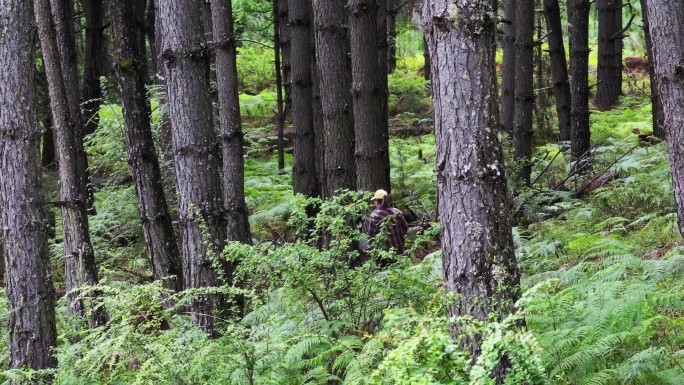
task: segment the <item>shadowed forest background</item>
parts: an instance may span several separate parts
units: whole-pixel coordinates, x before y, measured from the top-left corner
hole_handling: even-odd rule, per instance
[[[13,384],[684,384],[684,33],[684,5],[668,0],[348,0],[33,0],[0,0],[0,190],[2,198],[2,284],[0,307],[0,383]],[[382,247],[389,225],[363,250],[373,191],[384,188],[410,224],[404,254]]]

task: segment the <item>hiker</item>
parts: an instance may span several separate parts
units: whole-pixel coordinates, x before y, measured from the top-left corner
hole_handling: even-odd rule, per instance
[[[372,238],[379,234],[381,230],[386,228],[386,236],[382,241],[386,251],[391,248],[395,249],[397,254],[403,254],[405,250],[404,245],[408,228],[408,224],[402,212],[394,207],[389,207],[389,198],[388,193],[384,190],[380,189],[375,192],[372,199],[376,208],[372,213],[368,227],[368,235]],[[390,221],[389,224],[386,224],[386,219]]]

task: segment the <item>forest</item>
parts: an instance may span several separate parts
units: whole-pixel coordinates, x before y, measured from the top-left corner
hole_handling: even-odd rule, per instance
[[[673,0],[0,0],[0,321],[0,383],[74,385],[122,384],[308,384],[591,385],[684,384],[684,2]]]

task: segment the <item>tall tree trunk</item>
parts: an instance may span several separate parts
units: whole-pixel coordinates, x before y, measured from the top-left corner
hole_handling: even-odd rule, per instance
[[[326,190],[325,163],[325,137],[323,119],[320,79],[318,75],[318,61],[315,56],[315,31],[311,27],[310,49],[314,54],[314,58],[311,63],[313,102],[313,124],[315,136],[315,150],[314,152],[316,159],[315,163],[318,188],[317,191],[323,196]]]
[[[620,95],[621,87],[621,76],[616,78],[616,61],[621,59],[621,52],[616,51],[615,35],[622,26],[616,26],[616,13],[621,11],[620,5],[621,1],[617,0],[597,0],[596,7],[598,12],[599,30],[598,45],[597,94],[596,92],[595,102],[605,107],[610,107],[616,104]],[[618,64],[620,69],[621,75],[621,64]]]
[[[161,21],[159,17],[160,0],[153,0],[154,2],[154,38],[154,47],[150,46],[152,54],[156,57],[157,67],[154,69],[156,73],[155,80],[157,91],[158,103],[160,107],[160,139],[162,152],[161,157],[163,161],[162,172],[162,177],[166,186],[175,186],[176,182],[173,153],[172,134],[173,136],[168,110],[168,99],[166,83],[166,73],[163,62],[162,53],[163,37],[161,31]],[[177,206],[177,195],[175,192],[175,187],[170,192],[168,188],[165,188],[167,200],[171,206]]]
[[[144,58],[139,51],[137,28],[133,23],[135,16],[133,12],[132,0],[109,1],[109,16],[113,32],[113,42],[116,48],[115,68],[118,78],[118,83],[125,124],[125,131],[130,168],[133,176],[143,230],[150,257],[154,279],[164,279],[164,286],[171,291],[180,291],[183,287],[180,255],[169,211],[163,190],[161,174],[150,125],[150,109],[146,91],[147,67],[144,62]]]
[[[365,191],[372,191],[390,188],[389,137],[385,124],[387,120],[384,114],[385,108],[384,104],[385,88],[382,80],[385,73],[386,57],[378,56],[378,48],[379,42],[376,25],[378,1],[350,0],[348,7],[350,11],[351,52],[353,85],[353,104],[356,146],[357,189]]]
[[[291,68],[292,84],[291,88],[292,106],[292,119],[295,132],[293,168],[293,178],[294,192],[310,197],[319,195],[318,185],[316,176],[315,153],[316,138],[313,124],[312,67],[314,54],[311,50],[311,42],[312,12],[309,0],[289,0],[289,17]]]
[[[503,53],[501,77],[502,78],[501,91],[501,121],[504,132],[509,134],[513,140],[515,108],[515,87],[516,65],[516,0],[503,0],[505,17],[508,21],[504,24],[503,31]]]
[[[102,0],[80,0],[83,6],[85,19],[85,44],[83,68],[83,89],[82,93],[83,97],[85,121],[85,134],[89,134],[94,133],[99,124],[99,112],[102,96],[100,78],[103,72],[104,50],[103,41],[104,37],[103,14],[103,5]]]
[[[52,126],[53,126],[50,106],[49,89],[45,70],[44,61],[41,57],[42,66],[36,68],[35,75],[36,97],[37,98],[36,109],[37,118],[43,127],[41,158],[41,164],[46,170],[57,171],[57,163]]]
[[[542,45],[535,42],[534,47],[534,86],[536,89],[534,92],[534,112],[533,110],[534,119],[537,129],[537,136],[546,141],[555,140],[556,138],[551,127],[548,112],[550,108],[549,99],[546,85],[549,71],[547,62]],[[536,41],[541,41],[545,36],[544,27],[543,14],[540,12],[535,12],[535,25]],[[535,0],[535,7],[542,7],[542,0]]]
[[[282,89],[282,71],[280,33],[281,29],[280,25],[279,6],[279,0],[273,0],[273,15],[274,37],[273,43],[274,45],[274,66],[276,77],[275,82],[276,80],[276,123],[278,134],[278,141],[277,145],[278,149],[278,164],[279,172],[282,172],[285,166],[284,155],[284,128],[285,124],[284,103]]]
[[[287,116],[291,111],[291,71],[290,48],[291,39],[289,21],[289,0],[277,0],[278,9],[279,42],[281,57],[281,64],[283,84],[285,93],[285,115]]]
[[[575,162],[573,169],[579,172],[585,172],[590,165],[590,136],[589,113],[588,59],[590,51],[588,45],[588,31],[590,4],[590,0],[569,0],[570,48],[570,68],[572,81],[571,94],[571,145],[572,161]]]
[[[0,118],[0,173],[3,177],[0,187],[2,235],[5,250],[8,319],[9,341],[8,352],[10,369],[30,368],[36,370],[53,368],[58,365],[53,350],[56,346],[55,295],[50,270],[49,251],[47,241],[48,225],[42,191],[42,172],[39,161],[40,129],[35,115],[36,101],[34,77],[34,42],[35,34],[32,3],[24,0],[0,0],[0,20],[4,21],[0,40],[0,104],[2,111]]]
[[[486,320],[492,315],[498,318],[513,310],[513,305],[519,296],[519,273],[515,261],[503,151],[499,138],[495,60],[496,40],[496,20],[490,17],[495,11],[495,0],[428,0],[424,7],[425,30],[432,59],[432,90],[435,110],[436,160],[443,254],[444,279],[447,291],[455,294],[455,300],[449,304],[449,314],[455,316],[469,315],[477,319]],[[480,352],[479,340],[466,341],[475,358]],[[502,364],[496,374],[501,379],[506,366]]]
[[[546,21],[548,33],[548,37],[549,57],[554,89],[556,108],[558,119],[560,137],[559,141],[570,141],[571,137],[571,95],[567,63],[563,38],[561,13],[558,0],[544,0],[544,13]]]
[[[78,144],[75,148],[79,170],[79,175],[83,177],[86,190],[87,207],[91,213],[95,213],[93,192],[89,187],[87,156],[82,143],[85,131],[80,105],[80,97],[81,93],[78,69],[78,57],[74,29],[74,5],[73,0],[50,0],[56,35],[56,43],[64,89],[68,111],[73,122]]]
[[[387,72],[390,74],[394,72],[396,68],[397,63],[396,50],[396,34],[397,36],[396,24],[397,14],[400,8],[397,7],[397,0],[387,0],[387,29],[388,51]]]
[[[534,8],[534,0],[516,2],[516,24],[515,59],[516,63],[515,74],[515,105],[513,138],[514,158],[520,167],[519,179],[518,183],[525,186],[530,184],[533,131],[534,88],[533,77],[534,66],[533,41],[535,15]]]
[[[90,286],[98,284],[98,279],[93,250],[89,234],[89,227],[87,213],[88,194],[86,182],[82,129],[79,119],[80,113],[77,101],[74,107],[75,96],[67,97],[68,90],[75,91],[65,86],[65,82],[74,76],[64,77],[64,73],[73,71],[62,71],[55,27],[52,16],[50,3],[46,0],[35,0],[34,4],[37,25],[47,74],[59,164],[60,194],[62,205],[62,213],[65,256],[65,263],[69,308],[69,313],[81,316],[86,316],[86,308],[82,299],[83,294],[75,291],[86,284]],[[106,320],[104,309],[95,307],[90,313],[89,322],[91,327],[104,324]],[[58,8],[54,14],[61,14],[64,9]]]
[[[314,22],[314,30],[316,34],[316,57],[318,62],[323,119],[325,138],[325,162],[326,196],[333,196],[338,189],[356,189],[356,172],[354,120],[353,113],[351,66],[349,54],[348,17],[345,7],[345,2],[337,0],[315,0],[313,4]],[[289,12],[294,12],[291,6]]]
[[[424,79],[428,81],[428,85],[430,82],[432,76],[431,71],[431,59],[429,54],[429,50],[426,37],[424,35],[423,37],[423,54],[424,60],[423,75]]]
[[[221,254],[226,238],[226,223],[220,179],[221,153],[213,128],[211,97],[207,88],[207,54],[198,4],[192,0],[162,0],[159,4],[158,22],[161,27],[162,55],[165,70],[177,189],[179,196],[179,215],[185,286],[190,289],[219,286],[219,274],[212,265],[211,256]],[[213,335],[216,314],[224,310],[222,297],[218,295],[202,295],[190,304],[193,322]]]
[[[224,204],[227,214],[227,240],[251,244],[251,240],[247,209],[245,201],[244,182],[243,134],[241,126],[240,109],[238,95],[238,75],[236,61],[237,56],[232,11],[232,0],[212,0],[211,4],[216,48],[216,70],[219,106],[220,125],[222,132],[221,138],[223,154],[223,190]]]
[[[655,69],[658,85],[659,94],[662,102],[664,114],[664,129],[667,138],[675,198],[678,209],[679,232],[684,236],[684,38],[684,8],[676,2],[665,0],[648,0],[648,16],[653,46],[653,53],[655,60]]]
[[[650,82],[650,87],[652,107],[652,112],[653,134],[658,138],[664,140],[666,136],[663,127],[664,123],[663,108],[658,91],[657,79],[655,72],[652,40],[650,32],[650,27],[648,19],[648,7],[647,0],[640,0],[642,13],[643,26],[647,56]]]
[[[149,45],[150,57],[150,68],[149,75],[151,78],[150,84],[156,84],[156,79],[155,74],[158,68],[156,47],[155,18],[156,11],[155,0],[147,0],[145,5],[144,24],[144,31]]]

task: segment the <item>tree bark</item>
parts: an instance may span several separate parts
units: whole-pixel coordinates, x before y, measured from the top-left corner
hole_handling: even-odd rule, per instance
[[[87,310],[82,298],[85,293],[80,293],[76,290],[85,285],[92,286],[98,284],[98,277],[93,250],[89,234],[89,227],[87,214],[88,198],[85,158],[82,139],[82,128],[79,121],[80,113],[76,96],[67,97],[67,92],[77,92],[72,88],[66,88],[65,83],[74,76],[64,77],[64,73],[73,71],[63,71],[60,65],[70,61],[61,61],[58,49],[57,36],[52,16],[50,3],[46,0],[35,0],[34,7],[49,88],[59,166],[60,198],[63,203],[62,210],[67,292],[70,314],[85,316]],[[94,307],[89,315],[89,323],[92,328],[106,323],[106,315],[103,309]],[[66,11],[59,7],[54,14],[61,14]],[[68,43],[62,42],[63,49]],[[65,35],[60,39],[68,39]],[[67,37],[73,39],[73,35]],[[66,59],[67,55],[61,55]]]
[[[227,240],[251,244],[251,238],[244,189],[244,162],[242,142],[244,134],[241,127],[240,108],[238,96],[238,75],[236,61],[237,56],[232,13],[232,0],[212,0],[211,4],[216,52],[216,71],[220,121],[223,156],[223,192],[224,204],[227,214]]]
[[[558,118],[560,141],[571,141],[571,95],[567,63],[563,38],[562,22],[558,0],[544,0],[544,13],[546,21],[548,33],[548,37],[549,57],[554,89],[556,108]]]
[[[351,87],[352,82],[349,39],[347,27],[349,21],[344,2],[337,0],[314,0],[313,5],[315,38],[323,117],[325,150],[325,164],[326,196],[333,196],[337,190],[344,189],[354,190],[356,186],[355,140],[353,106]],[[291,6],[289,12],[294,12]]]
[[[588,31],[590,4],[590,0],[570,0],[568,4],[572,5],[569,12],[571,61],[570,66],[572,82],[571,95],[571,151],[574,164],[573,169],[582,172],[586,171],[590,165],[590,155],[589,97],[588,74],[588,59],[590,51],[588,45]]]
[[[390,190],[389,136],[385,125],[386,119],[384,113],[385,86],[383,80],[387,59],[381,55],[378,57],[378,47],[381,43],[377,37],[378,2],[373,0],[350,0],[348,6],[350,13],[350,22],[351,42],[353,106],[356,144],[356,162],[357,174],[356,185],[358,190],[367,191],[374,191],[378,189]]]
[[[387,73],[390,74],[394,72],[396,68],[397,63],[396,52],[396,37],[397,33],[396,26],[397,12],[398,14],[397,4],[397,0],[387,0],[387,30],[388,50]]]
[[[652,107],[652,113],[653,135],[662,140],[666,140],[666,135],[663,128],[664,122],[663,109],[658,92],[657,78],[655,72],[652,40],[650,32],[650,27],[648,19],[648,7],[647,0],[640,0],[642,13],[643,26],[647,56],[650,82],[650,87]]]
[[[276,91],[276,123],[278,134],[278,166],[279,172],[283,171],[285,166],[284,153],[284,138],[283,136],[285,123],[284,106],[283,94],[282,89],[283,89],[281,52],[282,48],[280,43],[281,39],[280,34],[281,29],[280,25],[279,6],[279,0],[273,0],[273,15],[274,37],[273,41],[274,45],[274,66],[276,77],[275,81]]]
[[[212,263],[212,257],[221,254],[226,238],[226,221],[221,188],[221,152],[213,128],[211,97],[207,88],[208,76],[206,69],[209,58],[205,45],[199,7],[194,0],[164,0],[159,3],[158,21],[160,26],[162,43],[161,54],[165,70],[177,189],[179,197],[179,216],[182,250],[185,288],[219,287],[219,275]],[[193,322],[208,332],[214,333],[215,316],[225,308],[221,295],[202,295],[190,304]]]
[[[513,138],[514,158],[520,168],[516,183],[526,186],[530,184],[533,131],[534,87],[533,76],[534,66],[533,43],[535,14],[534,9],[534,1],[519,1],[516,6],[515,71],[515,102]]]
[[[292,106],[292,119],[295,132],[293,168],[293,178],[294,192],[310,197],[319,196],[315,162],[316,140],[313,121],[312,70],[314,54],[311,50],[311,40],[312,12],[309,0],[289,0],[289,7],[290,47],[292,84],[291,88]]]
[[[504,0],[504,11],[507,21],[504,25],[503,43],[502,45],[503,53],[501,77],[502,78],[501,91],[501,120],[503,131],[509,134],[513,141],[514,133],[515,99],[516,60],[516,0]]]
[[[48,225],[42,191],[42,172],[39,161],[40,129],[35,113],[36,103],[34,76],[34,43],[35,33],[32,2],[21,0],[0,0],[0,20],[4,20],[0,38],[0,105],[2,109],[0,120],[0,173],[3,177],[0,187],[0,197],[2,204],[2,236],[5,250],[9,343],[8,349],[10,369],[30,368],[36,370],[53,368],[58,365],[53,350],[56,346],[55,298],[50,269],[49,251],[47,241]]]
[[[477,319],[486,320],[492,315],[497,319],[512,311],[519,294],[519,272],[516,266],[509,210],[509,199],[502,147],[499,138],[500,127],[496,99],[497,93],[495,61],[496,36],[495,4],[495,0],[428,0],[424,6],[425,31],[432,60],[432,89],[435,111],[436,155],[439,207],[441,222],[444,279],[447,291],[455,294],[455,299],[449,306],[449,314],[455,316],[469,315]],[[480,354],[479,338],[467,342],[474,358]],[[495,374],[501,379],[506,368],[504,363]]]
[[[622,13],[620,0],[597,0],[596,6],[598,13],[599,28],[598,47],[597,91],[595,101],[598,104],[608,107],[614,106],[617,102],[621,92],[621,48],[618,52],[617,47],[615,34],[621,29],[621,25],[616,25],[617,13]]]
[[[653,46],[653,53],[655,60],[655,71],[658,83],[658,90],[662,102],[664,114],[664,127],[668,144],[670,162],[672,170],[673,186],[678,209],[679,232],[684,236],[684,38],[684,8],[675,2],[664,0],[648,0],[648,16]]]
[[[285,93],[285,117],[291,112],[291,71],[290,48],[291,39],[289,21],[289,0],[277,0],[278,10],[279,42],[281,57],[281,64],[283,84]]]
[[[99,124],[99,111],[102,99],[100,77],[103,72],[104,51],[103,42],[104,37],[103,14],[103,5],[102,0],[81,0],[84,11],[85,21],[85,45],[83,67],[83,88],[82,93],[83,97],[85,121],[85,130],[84,134],[91,134],[95,132]]]
[[[113,32],[113,42],[116,48],[115,68],[118,79],[118,84],[125,123],[125,133],[130,167],[133,177],[141,220],[154,278],[158,280],[164,279],[164,286],[171,291],[180,291],[183,287],[183,280],[180,255],[169,211],[163,189],[161,174],[150,125],[150,106],[146,96],[146,83],[147,73],[143,55],[139,51],[137,27],[131,23],[134,19],[132,0],[109,1],[109,16]]]

